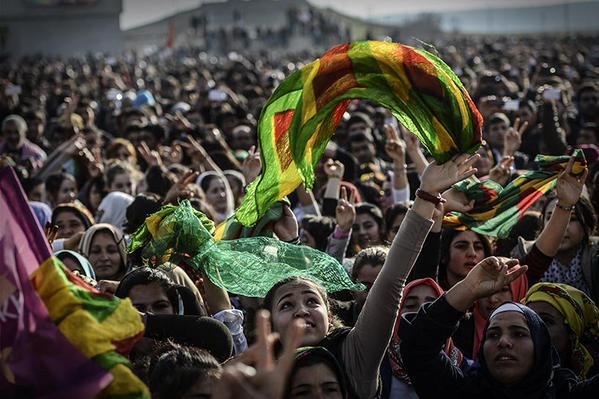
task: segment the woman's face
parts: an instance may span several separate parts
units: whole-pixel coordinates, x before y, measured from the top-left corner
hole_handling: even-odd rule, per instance
[[[343,399],[342,392],[339,382],[335,373],[326,363],[320,363],[309,366],[303,367],[297,370],[290,383],[291,387],[290,398],[294,399],[305,398],[334,399]]]
[[[483,348],[486,362],[490,373],[493,378],[502,384],[507,385],[511,385],[520,381],[532,370],[534,363],[534,344],[529,327],[523,314],[516,312],[505,312],[497,315],[492,319],[486,332]]]
[[[73,212],[69,211],[63,211],[58,213],[55,221],[58,228],[57,238],[69,238],[78,233],[83,232],[86,230],[85,226],[79,217],[76,216]]]
[[[405,214],[400,214],[395,217],[395,218],[388,232],[387,233],[387,241],[391,243],[396,235],[405,217]]]
[[[132,165],[135,165],[135,161],[133,155],[129,152],[125,146],[121,145],[122,146],[119,146],[116,152],[116,158],[122,161],[124,161]]]
[[[115,175],[113,180],[108,188],[109,192],[119,191],[127,194],[132,195],[133,191],[133,185],[131,175],[128,173],[122,173]]]
[[[156,282],[144,285],[136,285],[130,290],[128,296],[131,300],[134,306],[139,312],[153,314],[157,315],[162,314],[174,314],[175,312],[164,288]]]
[[[430,286],[426,284],[421,284],[411,289],[406,297],[400,314],[403,315],[404,313],[417,312],[424,303],[432,302],[436,300],[438,296],[434,289]]]
[[[376,245],[381,244],[381,234],[379,226],[374,218],[370,214],[364,213],[360,213],[356,215],[356,219],[353,228],[353,235],[357,238],[357,242],[360,248],[363,249]]]
[[[75,180],[70,178],[65,178],[62,182],[58,191],[56,200],[56,204],[66,203],[73,202],[77,198],[78,192]]]
[[[227,195],[225,183],[223,181],[220,177],[215,177],[211,179],[206,192],[206,198],[209,204],[213,206],[215,210],[219,213],[225,213],[227,210],[227,200],[226,195]]]
[[[480,312],[484,319],[488,319],[495,309],[496,309],[504,303],[513,301],[512,293],[510,288],[507,284],[499,291],[488,297],[485,297],[478,300],[478,307]]]
[[[551,342],[558,352],[562,361],[566,364],[568,364],[568,359],[570,359],[571,353],[570,331],[562,314],[557,309],[547,302],[539,301],[527,303],[527,305],[539,315],[544,322],[548,329],[551,337]]]
[[[471,231],[465,231],[455,236],[450,245],[449,250],[449,260],[447,270],[448,274],[459,281],[464,278],[475,265],[484,259],[485,253],[483,244],[477,234]]]
[[[91,209],[93,211],[97,210],[102,200],[102,194],[97,184],[95,184],[91,186],[89,193],[89,198],[88,198]]]
[[[558,251],[566,251],[572,249],[578,248],[581,244],[584,237],[584,230],[581,222],[577,218],[576,213],[572,211],[569,223],[564,236],[560,244]],[[547,207],[544,217],[544,222],[546,226],[557,204],[557,199],[553,199]]]
[[[113,279],[118,275],[122,268],[122,261],[118,246],[111,233],[106,232],[97,232],[94,236],[90,245],[89,260],[93,267],[98,281],[104,279],[108,280]]]
[[[34,201],[43,202],[45,197],[45,185],[44,183],[40,183],[32,188],[32,189],[29,193],[28,197],[29,201]]]
[[[324,300],[315,284],[308,281],[293,281],[278,288],[273,298],[271,313],[272,317],[274,331],[279,333],[283,344],[290,335],[294,320],[301,319],[305,324],[305,330],[301,346],[309,346],[317,344],[326,337],[329,327],[329,317],[327,305]]]

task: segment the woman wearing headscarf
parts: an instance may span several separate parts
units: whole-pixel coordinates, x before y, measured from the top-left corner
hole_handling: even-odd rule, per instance
[[[323,347],[304,347],[297,350],[295,361],[293,368],[288,379],[286,398],[312,398],[335,399],[345,399],[348,397],[346,384],[343,372],[339,363],[333,354]]]
[[[506,262],[494,257],[489,257],[476,265],[464,279],[452,287],[446,294],[430,304],[425,304],[414,318],[403,315],[401,323],[401,354],[409,376],[420,399],[437,398],[520,398],[535,399],[558,398],[562,399],[583,398],[595,398],[599,392],[599,376],[581,383],[571,371],[559,367],[559,359],[552,347],[549,331],[538,314],[526,306],[510,302],[499,307],[490,316],[476,364],[465,372],[451,364],[446,355],[439,350],[451,335],[456,325],[476,300],[491,295],[524,273],[527,266],[519,266],[514,259]]]
[[[568,368],[584,379],[599,373],[599,309],[586,294],[579,290],[566,284],[546,283],[539,283],[530,288],[523,302],[532,309],[538,313],[548,327],[552,342],[558,352],[563,366]]]
[[[101,223],[107,223],[112,225],[123,232],[123,228],[127,219],[126,215],[126,211],[129,205],[133,202],[134,198],[130,195],[119,191],[115,191],[108,193],[101,202],[98,208],[98,221]]]
[[[388,350],[388,356],[383,363],[381,370],[381,375],[383,379],[383,393],[382,397],[387,398],[410,399],[419,399],[413,387],[401,357],[400,350],[401,339],[400,338],[400,327],[401,315],[408,313],[413,313],[418,311],[421,305],[425,303],[430,302],[443,295],[444,291],[432,278],[424,278],[415,280],[406,285],[403,291],[399,309],[399,317],[397,320]],[[464,358],[462,354],[454,344],[450,337],[443,347],[443,350],[453,365],[459,367],[462,365]],[[390,381],[387,377],[389,373],[385,370],[389,370],[391,375]]]
[[[96,276],[92,266],[88,259],[83,256],[75,251],[67,250],[61,250],[54,253],[54,257],[55,256],[62,261],[69,270],[74,271],[78,271],[80,274],[95,280]]]
[[[77,201],[60,204],[53,209],[51,223],[58,227],[58,231],[57,238],[69,238],[78,233],[82,233],[93,225],[95,221],[90,211],[83,205]]]
[[[117,228],[110,224],[102,223],[93,226],[86,231],[81,240],[79,252],[88,258],[93,268],[98,280],[105,280],[118,281],[124,276],[128,269],[127,256],[127,246],[123,235]]]

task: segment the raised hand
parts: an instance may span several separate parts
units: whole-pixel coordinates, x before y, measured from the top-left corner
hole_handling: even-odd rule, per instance
[[[446,201],[443,205],[444,212],[448,213],[454,211],[464,213],[466,213],[472,210],[474,206],[474,200],[469,201],[465,193],[457,190],[453,187],[444,192],[442,196]]]
[[[588,175],[589,171],[587,167],[585,167],[583,174],[579,176],[573,175],[572,170],[575,159],[572,155],[566,168],[560,175],[557,180],[556,193],[557,198],[560,205],[567,207],[575,205],[578,201],[582,193],[586,179]]]
[[[188,143],[182,142],[179,143],[183,148],[190,158],[192,158],[196,163],[204,161],[208,157],[208,153],[200,143],[191,136],[187,136]]]
[[[163,164],[159,152],[155,150],[151,150],[143,140],[139,148],[139,152],[149,166],[162,166]]]
[[[416,135],[415,135],[406,128],[403,125],[399,124],[399,129],[404,142],[405,142],[407,152],[411,153],[420,149],[420,142]]]
[[[329,159],[328,159],[326,163],[324,165],[324,171],[328,178],[335,178],[342,179],[344,172],[344,164],[337,160]]]
[[[340,197],[337,204],[336,211],[336,222],[339,227],[342,231],[347,233],[351,230],[356,218],[356,211],[354,205],[354,193],[352,190],[348,199],[347,191],[346,187],[341,187],[340,193]]]
[[[441,165],[437,165],[436,161],[429,164],[424,171],[422,177],[421,189],[432,195],[437,195],[450,187],[454,184],[475,174],[477,169],[472,166],[480,157],[478,154],[473,155],[465,154],[461,154],[454,157],[450,160]]]
[[[447,301],[455,308],[459,310],[464,311],[471,307],[474,302],[481,298],[489,296],[499,291],[504,287],[526,272],[528,266],[522,266],[518,264],[518,260],[494,257],[487,257],[476,265],[463,280],[459,282],[447,292],[446,297]]]
[[[513,126],[509,128],[503,138],[504,144],[504,149],[503,151],[505,156],[512,156],[519,150],[522,143],[522,136],[528,126],[528,122],[524,122],[521,126],[520,122],[520,118],[516,118]]]
[[[283,209],[283,214],[281,218],[277,221],[275,223],[273,227],[274,232],[280,241],[291,242],[299,237],[299,228],[297,220],[293,212],[290,208],[286,203],[282,203]]]
[[[511,169],[515,159],[511,156],[506,156],[496,165],[489,171],[489,179],[494,181],[498,183],[503,186],[506,185],[511,175]]]
[[[527,266],[520,266],[518,260],[514,259],[501,258],[497,257],[488,257],[479,262],[468,274],[464,280],[466,284],[477,298],[485,297],[497,292],[527,271]]]
[[[386,136],[386,140],[385,149],[388,155],[393,161],[394,163],[405,164],[405,155],[407,146],[405,142],[401,139],[399,133],[395,128],[390,125],[386,124],[384,127],[384,131]]]
[[[278,334],[271,332],[270,315],[266,310],[258,312],[256,322],[257,342],[239,357],[226,365],[213,393],[213,397],[227,399],[237,398],[264,399],[282,399],[285,392],[286,383],[295,361],[296,349],[300,345],[304,330],[299,319],[295,322],[291,332],[292,336],[284,347],[281,358],[275,360],[274,353],[274,344],[278,338]]]
[[[247,157],[243,161],[241,166],[241,170],[246,180],[246,184],[253,182],[261,172],[262,165],[261,163],[260,152],[256,150],[256,146],[252,146],[249,151]]]
[[[199,175],[199,172],[189,171],[181,177],[177,183],[173,184],[166,194],[164,201],[165,204],[175,202],[181,195],[189,184],[194,183]]]

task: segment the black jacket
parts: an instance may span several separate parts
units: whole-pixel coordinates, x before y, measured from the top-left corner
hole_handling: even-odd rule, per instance
[[[405,315],[401,321],[401,355],[411,380],[420,399],[448,398],[465,399],[473,398],[496,399],[514,399],[518,398],[537,399],[599,399],[599,380],[598,376],[580,383],[574,374],[568,370],[557,367],[557,356],[550,346],[549,335],[543,323],[539,320],[537,329],[543,329],[543,340],[537,339],[529,322],[535,345],[535,366],[529,375],[515,388],[506,388],[491,378],[483,364],[476,363],[465,372],[453,366],[445,354],[438,349],[452,334],[458,322],[464,314],[450,306],[444,295],[432,303],[423,305],[417,314]],[[538,315],[533,315],[540,320]]]

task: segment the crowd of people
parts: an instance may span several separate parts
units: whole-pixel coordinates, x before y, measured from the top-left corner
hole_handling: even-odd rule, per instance
[[[226,291],[186,263],[155,265],[138,252],[127,251],[131,235],[162,206],[187,200],[217,225],[230,219],[244,198],[246,188],[263,170],[256,124],[270,94],[284,78],[315,58],[316,54],[289,54],[283,57],[238,53],[225,57],[210,56],[192,47],[144,57],[30,58],[0,64],[0,163],[13,167],[56,256],[72,271],[103,292],[130,299],[144,319],[146,334],[129,355],[136,374],[148,385],[154,398],[481,398],[598,398],[599,390],[599,256],[596,233],[599,204],[599,49],[596,35],[572,38],[546,37],[446,38],[431,48],[458,74],[484,118],[484,142],[476,154],[461,154],[440,165],[433,161],[414,135],[398,123],[389,110],[369,102],[353,100],[322,157],[312,189],[301,186],[281,205],[283,213],[269,228],[280,241],[314,248],[335,258],[363,291],[328,293],[320,283],[300,276],[278,281],[263,298],[240,297]],[[567,155],[582,148],[588,166],[583,174],[574,175],[571,161],[552,191],[536,201],[518,221],[507,238],[490,237],[468,229],[443,227],[443,216],[451,211],[467,212],[473,204],[452,186],[465,179],[490,179],[503,186],[535,166],[535,155]]]

